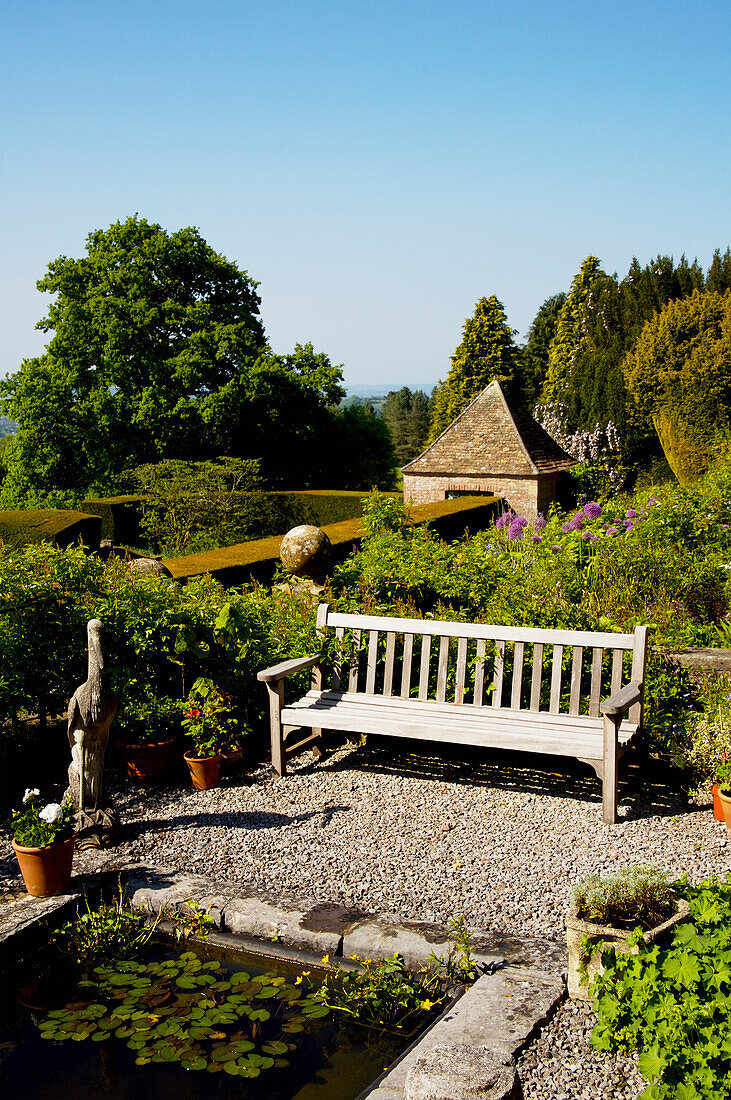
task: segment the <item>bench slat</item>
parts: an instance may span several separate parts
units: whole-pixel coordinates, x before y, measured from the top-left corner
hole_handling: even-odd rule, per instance
[[[497,709],[501,707],[502,688],[504,673],[504,664],[505,642],[500,641],[496,643],[496,651],[494,661],[494,670],[493,683],[492,704],[493,708]]]
[[[484,682],[484,660],[486,647],[486,643],[485,639],[481,638],[477,640],[476,649],[476,656],[473,699],[473,704],[477,707],[482,707],[483,702]]]
[[[531,684],[530,709],[533,712],[538,712],[540,708],[540,696],[543,672],[544,643],[536,642],[533,646],[533,660]]]
[[[601,647],[593,647],[592,665],[589,714],[593,717],[598,717],[600,712],[599,710],[601,699],[601,683],[604,649]]]
[[[383,696],[391,696],[393,692],[393,678],[395,645],[396,635],[392,631],[387,633],[386,640],[386,647],[384,673]]]
[[[623,658],[624,654],[622,650],[615,649],[613,652],[612,663],[611,688],[610,692],[613,696],[622,686],[623,670]]]
[[[520,709],[520,701],[522,685],[524,654],[524,643],[520,641],[515,643],[514,651],[513,670],[513,677],[511,695],[511,709],[516,710]]]
[[[467,644],[468,640],[461,637],[458,641],[454,700],[456,704],[463,704],[465,691],[464,687],[466,668]]]
[[[425,700],[428,696],[430,655],[432,636],[427,634],[422,636],[421,647],[419,684],[418,696],[419,700]]]
[[[402,665],[401,688],[401,697],[405,699],[409,697],[410,693],[413,644],[414,637],[413,634],[404,634],[404,640]]]
[[[337,654],[333,662],[332,679],[333,690],[337,691],[340,689],[342,680],[342,658]],[[341,643],[344,636],[344,628],[340,627],[335,629],[335,636],[338,642]],[[337,650],[339,655],[340,645],[338,644]]]
[[[570,701],[569,714],[578,716],[580,704],[580,694],[583,660],[583,646],[574,646],[572,656],[570,696]]]
[[[348,682],[348,691],[353,692],[357,692],[358,688],[358,684],[360,657],[361,629],[354,629],[352,633],[352,642],[354,651],[351,657]]]
[[[553,647],[553,653],[549,710],[553,713],[559,712],[561,687],[563,656],[564,646],[560,644]]]
[[[378,648],[379,632],[375,630],[369,630],[369,637],[367,663],[366,686],[366,694],[375,694],[375,683],[378,655]]]
[[[449,646],[450,640],[449,636],[440,636],[437,678],[436,699],[440,702],[444,701],[446,697],[446,686],[448,669],[449,653]]]

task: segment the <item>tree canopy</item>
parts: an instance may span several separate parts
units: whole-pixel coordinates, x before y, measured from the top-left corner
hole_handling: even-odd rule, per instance
[[[446,380],[440,383],[435,392],[430,431],[430,440],[436,439],[494,378],[509,391],[519,392],[521,385],[521,354],[513,339],[515,332],[508,324],[502,303],[493,295],[477,302],[473,316],[465,321],[462,340],[451,357],[451,366]]]
[[[397,463],[400,467],[417,456],[423,448],[429,433],[430,411],[430,400],[422,390],[411,391],[410,387],[403,387],[398,391],[389,391],[382,409],[382,416],[390,432]]]
[[[645,325],[634,349],[624,362],[627,385],[641,411],[652,418],[669,463],[681,482],[693,480],[709,468],[714,442],[731,431],[731,289],[724,293],[697,290],[690,296],[671,302]]]

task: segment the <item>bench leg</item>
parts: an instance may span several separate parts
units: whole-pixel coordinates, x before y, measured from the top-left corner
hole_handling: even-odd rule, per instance
[[[316,758],[322,758],[323,754],[322,739],[322,729],[314,728],[313,727],[312,732],[319,739],[312,744],[312,751]]]
[[[603,735],[604,743],[602,777],[602,787],[603,819],[605,823],[614,824],[617,820],[618,781],[617,766],[617,725],[610,716],[604,715],[603,722]]]
[[[284,750],[284,730],[281,723],[281,712],[283,704],[284,686],[281,680],[272,685],[267,683],[270,705],[271,760],[274,771],[280,776],[286,774],[286,758]]]

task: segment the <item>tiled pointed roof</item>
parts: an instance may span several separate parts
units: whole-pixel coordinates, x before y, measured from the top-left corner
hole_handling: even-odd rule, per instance
[[[575,460],[565,452],[528,412],[506,396],[497,380],[493,380],[431,445],[419,456],[403,467],[403,472],[412,475],[495,477],[535,476],[564,470],[575,464]]]

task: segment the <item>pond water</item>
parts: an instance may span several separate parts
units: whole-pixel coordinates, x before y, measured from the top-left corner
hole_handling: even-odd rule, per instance
[[[65,1039],[43,1038],[43,1032],[64,1027],[69,1015],[55,1017],[22,1006],[16,997],[17,983],[5,981],[1,997],[0,1068],[3,1095],[10,1100],[96,1100],[137,1100],[142,1095],[161,1100],[338,1100],[354,1100],[405,1049],[410,1037],[385,1035],[354,1027],[344,1027],[332,1016],[307,1020],[302,1031],[281,1031],[268,1022],[269,1042],[289,1044],[295,1048],[286,1052],[287,1065],[263,1067],[257,1077],[249,1079],[222,1071],[184,1069],[179,1061],[138,1065],[135,1059],[146,1052],[128,1048],[127,1038],[101,1032],[101,1042],[80,1030]],[[212,976],[231,992],[269,989],[269,999],[250,1001],[252,1009],[277,1006],[272,989],[293,988],[303,969],[283,960],[238,955],[234,962],[228,954],[222,965],[210,960],[222,954],[217,950],[195,948],[203,965],[198,974]],[[98,989],[73,992],[77,1014],[83,1014],[90,1001],[105,1000],[114,1007],[130,994],[130,984],[158,980],[154,968],[163,958],[176,959],[175,951],[160,951],[151,971],[139,973],[117,969],[113,975],[94,976],[114,999],[100,997]],[[235,1025],[217,1024],[219,1036],[241,1035],[241,1019]],[[171,971],[173,989],[182,974],[185,993],[191,975],[185,969]],[[169,1021],[177,1021],[175,992],[165,1005]],[[258,1035],[253,1057],[260,1056],[266,1037]],[[243,1026],[253,1035],[250,1019],[243,1018]],[[209,996],[223,998],[229,994],[213,991]],[[272,981],[286,982],[286,986],[271,986]],[[256,983],[266,973],[271,981]],[[194,988],[189,996],[204,996]],[[208,1052],[210,1065],[210,1043],[202,1042]],[[70,996],[66,992],[61,1000],[66,1005]],[[161,1011],[151,1006],[151,1015]]]

